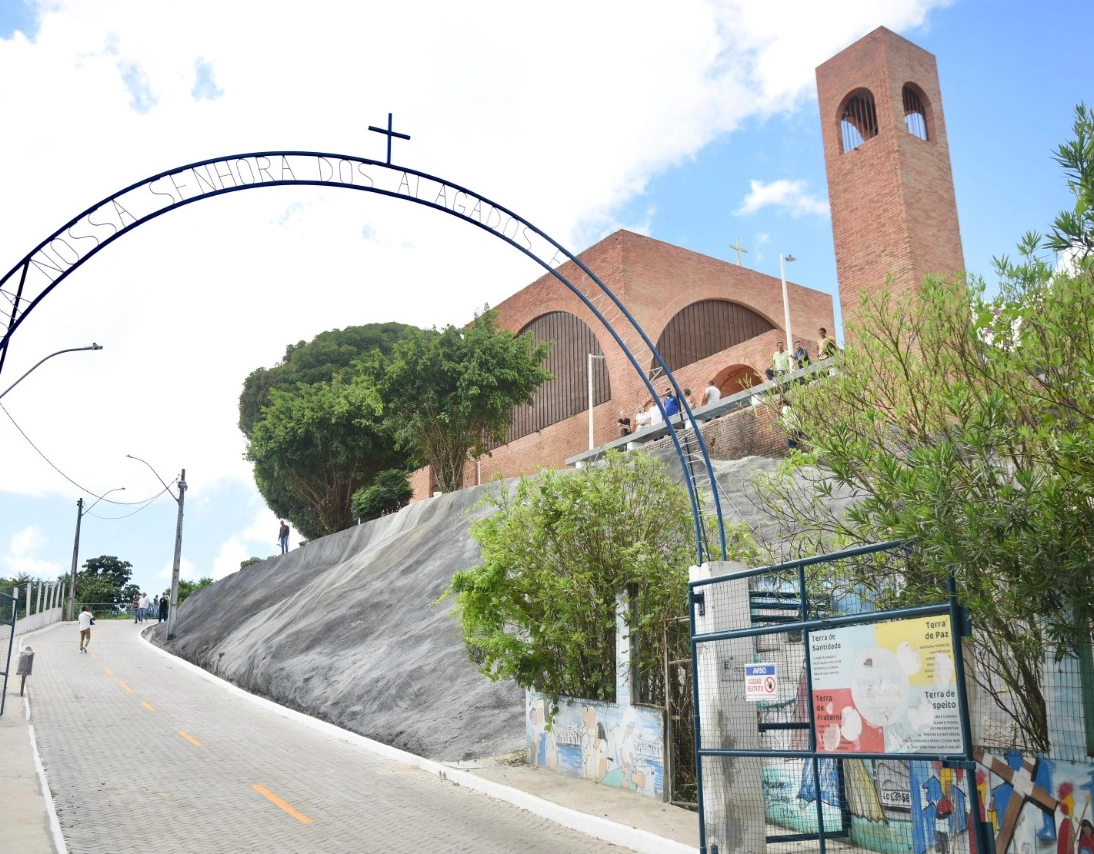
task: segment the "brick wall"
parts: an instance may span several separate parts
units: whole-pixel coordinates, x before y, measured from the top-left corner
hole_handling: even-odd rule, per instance
[[[817,68],[816,74],[842,311],[845,324],[854,320],[861,289],[880,291],[890,276],[894,279],[891,290],[898,292],[917,287],[925,275],[932,273],[951,274],[964,268],[964,264],[939,80],[934,56],[882,26]],[[876,105],[878,134],[851,151],[842,152],[840,118],[847,98],[860,87],[871,90]],[[902,92],[907,83],[919,88],[925,110],[928,140],[920,140],[906,129]]]
[[[680,388],[691,387],[696,405],[710,379],[723,384],[724,394],[740,390],[726,378],[739,373],[742,368],[763,375],[779,340],[784,340],[781,280],[626,231],[619,231],[582,253],[579,258],[612,290],[654,343],[677,312],[694,302],[710,299],[728,299],[752,309],[777,328],[675,371]],[[624,351],[590,309],[550,273],[496,306],[501,326],[517,332],[545,313],[564,310],[578,316],[593,330],[604,352],[612,399],[593,408],[594,445],[619,437],[617,420],[622,414],[632,418],[644,406],[650,394]],[[498,476],[511,477],[563,466],[564,460],[588,448],[588,412],[583,412],[502,446],[465,468],[464,484],[484,482]],[[793,337],[802,339],[815,358],[818,327],[834,328],[832,296],[788,282]],[[759,428],[766,416],[748,415],[755,420],[742,427],[741,439],[722,438],[722,447],[769,448],[773,454],[785,452],[785,439]],[[591,286],[588,277],[571,261],[559,269],[581,289]],[[634,340],[635,332],[621,315],[610,326],[624,340]],[[413,483],[415,500],[431,495],[424,473],[419,473]],[[653,382],[659,394],[669,385],[661,376]],[[644,370],[650,364],[648,351],[639,362]]]

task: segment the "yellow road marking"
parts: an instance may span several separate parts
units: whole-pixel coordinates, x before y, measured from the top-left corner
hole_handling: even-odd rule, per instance
[[[301,813],[277,796],[264,787],[258,784],[253,784],[253,789],[265,797],[277,806],[302,823],[307,824],[313,823],[313,819]]]
[[[114,671],[110,668],[108,667],[104,667],[104,671],[106,675],[110,676],[114,675]]]
[[[201,742],[184,731],[178,731],[180,736],[181,736],[193,745],[197,747],[203,746]]]
[[[97,655],[93,652],[90,652],[88,653],[92,659],[97,659]]]
[[[146,701],[142,700],[141,705],[147,710],[151,712],[155,712],[156,711],[154,707]]]
[[[132,694],[133,690],[123,681],[119,681],[119,685],[128,693]]]

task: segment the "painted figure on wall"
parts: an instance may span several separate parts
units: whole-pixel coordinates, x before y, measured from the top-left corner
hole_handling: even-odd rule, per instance
[[[587,779],[598,781],[602,780],[607,772],[607,737],[602,723],[598,721],[596,708],[588,704],[584,704],[581,709],[580,745],[582,761],[582,776]]]
[[[554,729],[547,729],[547,716],[544,698],[537,698],[532,705],[529,717],[532,735],[531,744],[534,760],[533,764],[553,770],[558,770],[558,747]]]

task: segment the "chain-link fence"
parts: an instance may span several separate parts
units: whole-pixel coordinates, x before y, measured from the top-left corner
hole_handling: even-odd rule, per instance
[[[980,833],[979,811],[971,739],[958,634],[963,623],[952,600],[884,611],[879,609],[905,555],[897,542],[756,570],[733,564],[710,565],[712,579],[696,578],[690,586],[695,701],[698,705],[698,781],[702,850],[707,854],[763,851],[825,851],[828,846],[866,851],[953,854],[981,849],[970,837]]]

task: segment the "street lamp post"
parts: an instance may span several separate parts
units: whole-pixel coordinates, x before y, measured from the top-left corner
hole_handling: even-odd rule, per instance
[[[594,420],[593,415],[594,401],[593,359],[605,359],[604,354],[588,354],[588,359],[587,363],[588,369],[588,432],[589,450],[593,450],[595,446],[594,441]]]
[[[177,497],[171,492],[170,488],[162,479],[151,465],[143,459],[127,454],[128,458],[141,462],[147,466],[176,501],[178,508],[172,575],[167,626],[167,640],[172,640],[175,634],[174,630],[176,618],[181,556],[183,520],[184,512],[184,498],[187,487],[185,479],[185,469],[182,469],[178,483],[179,493]]]
[[[785,266],[787,262],[793,262],[797,260],[793,255],[788,255],[780,254],[780,261],[783,305],[784,309],[784,317],[786,341],[787,350],[793,354],[794,349],[791,325]]]
[[[123,491],[125,487],[119,487],[107,491],[94,502],[84,511],[82,497],[77,500],[77,518],[70,578],[68,611],[68,620],[75,620],[75,586],[77,571],[81,524],[82,517],[107,495],[117,491]]]
[[[10,386],[0,394],[1,399],[39,366],[55,356],[65,353],[91,350],[95,351],[103,349],[101,345],[94,343],[86,347],[74,348],[69,348],[57,351],[45,357],[35,364]]]

